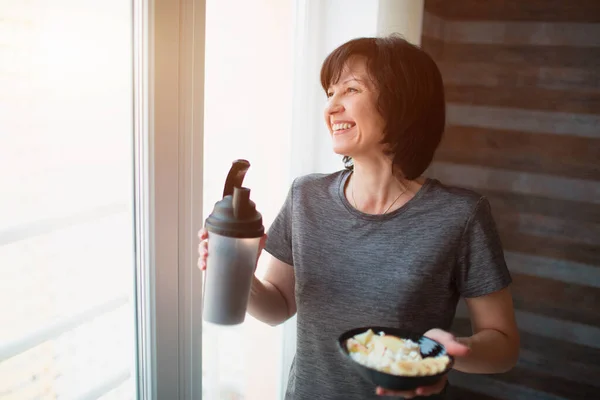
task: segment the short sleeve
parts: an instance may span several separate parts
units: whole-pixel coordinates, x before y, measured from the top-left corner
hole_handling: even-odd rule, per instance
[[[268,238],[265,246],[265,250],[281,261],[290,265],[293,265],[292,237],[292,221],[293,217],[292,213],[293,203],[293,190],[294,184],[292,184],[288,192],[285,202],[268,230]]]
[[[512,280],[505,261],[501,241],[491,211],[490,205],[486,197],[481,197],[464,229],[457,256],[456,279],[457,288],[462,297],[477,297],[492,293],[508,286]]]

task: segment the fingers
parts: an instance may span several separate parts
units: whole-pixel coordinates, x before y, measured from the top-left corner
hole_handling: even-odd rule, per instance
[[[433,385],[424,387],[420,387],[416,389],[416,395],[421,396],[427,396],[440,393],[442,392],[446,385],[447,379],[445,376],[443,380],[442,378],[440,381]]]
[[[423,335],[434,340],[445,343],[455,341],[455,337],[452,333],[445,331],[444,330],[435,328],[428,331]]]
[[[444,348],[445,347],[448,354],[454,356],[463,357],[467,356],[470,351],[470,349],[468,346],[457,341],[455,341],[450,343],[444,344]]]
[[[435,394],[441,393],[445,387],[447,378],[445,377],[433,385],[424,387],[420,387],[413,391],[394,391],[388,390],[377,386],[376,394],[382,396],[398,396],[402,397],[406,399],[410,399],[419,396],[427,396]]]
[[[397,396],[402,397],[405,399],[410,399],[415,397],[417,392],[413,391],[393,391],[389,390],[379,387],[377,387],[376,392],[377,395],[382,396]]]
[[[460,343],[454,335],[446,331],[439,329],[432,329],[423,335],[437,341],[443,345],[448,353],[448,354],[461,357],[465,356],[469,353],[470,349],[466,344]]]
[[[208,254],[207,242],[204,241],[199,244],[198,251],[198,266],[201,270],[205,270],[206,268],[206,262]]]
[[[204,229],[201,229],[198,234],[200,241],[198,248],[198,266],[202,271],[206,270],[206,262],[208,254],[208,244],[207,240],[208,236],[208,232]]]
[[[441,382],[431,386],[426,386],[415,389],[417,390],[402,391],[396,392],[398,391],[389,390],[379,387],[375,390],[375,394],[382,396],[396,396],[401,397],[407,399],[411,399],[418,396],[430,396],[434,394],[440,393],[444,388],[446,382],[445,380]]]

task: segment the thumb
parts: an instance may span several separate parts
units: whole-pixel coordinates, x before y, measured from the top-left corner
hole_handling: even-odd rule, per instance
[[[467,356],[470,351],[470,348],[466,345],[455,340],[455,341],[448,343],[444,344],[445,347],[448,353],[449,354],[455,356],[462,357]]]
[[[466,345],[458,341],[456,337],[452,333],[439,329],[432,329],[423,335],[437,341],[445,347],[448,354],[455,356],[466,356],[469,352],[470,348]]]

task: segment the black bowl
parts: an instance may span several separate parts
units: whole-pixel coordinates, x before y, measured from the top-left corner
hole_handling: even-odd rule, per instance
[[[348,360],[361,376],[375,385],[386,389],[399,391],[404,390],[413,390],[419,387],[432,385],[440,381],[444,375],[448,373],[454,364],[454,358],[446,353],[445,347],[436,341],[418,334],[412,333],[401,329],[375,326],[369,326],[352,329],[342,334],[337,341],[338,347],[344,358]],[[352,359],[345,345],[347,340],[358,334],[365,332],[371,328],[376,335],[382,331],[386,334],[393,335],[405,339],[409,339],[419,344],[422,358],[448,355],[450,361],[445,370],[435,375],[419,376],[406,376],[394,375],[365,366]]]

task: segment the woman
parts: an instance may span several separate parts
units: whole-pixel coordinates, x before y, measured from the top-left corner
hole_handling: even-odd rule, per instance
[[[519,340],[509,286],[511,281],[488,201],[474,192],[444,185],[438,181],[421,176],[430,163],[444,131],[445,109],[442,79],[434,61],[422,50],[397,37],[356,39],[342,45],[329,55],[322,66],[321,82],[328,99],[324,115],[335,152],[345,157],[346,169],[332,174],[314,174],[296,179],[280,212],[270,228],[265,249],[268,254],[268,270],[263,280],[254,278],[249,305],[249,314],[274,326],[297,314],[297,348],[286,399],[370,399],[382,395],[447,398],[446,382],[408,392],[391,392],[373,388],[358,376],[336,351],[335,339],[343,332],[352,328],[371,325],[392,326],[424,334],[443,343],[456,358],[455,370],[472,373],[496,373],[509,370],[517,361]],[[449,331],[459,297],[465,298],[471,316],[473,336],[456,339]],[[200,231],[200,267],[205,268],[207,234]]]

